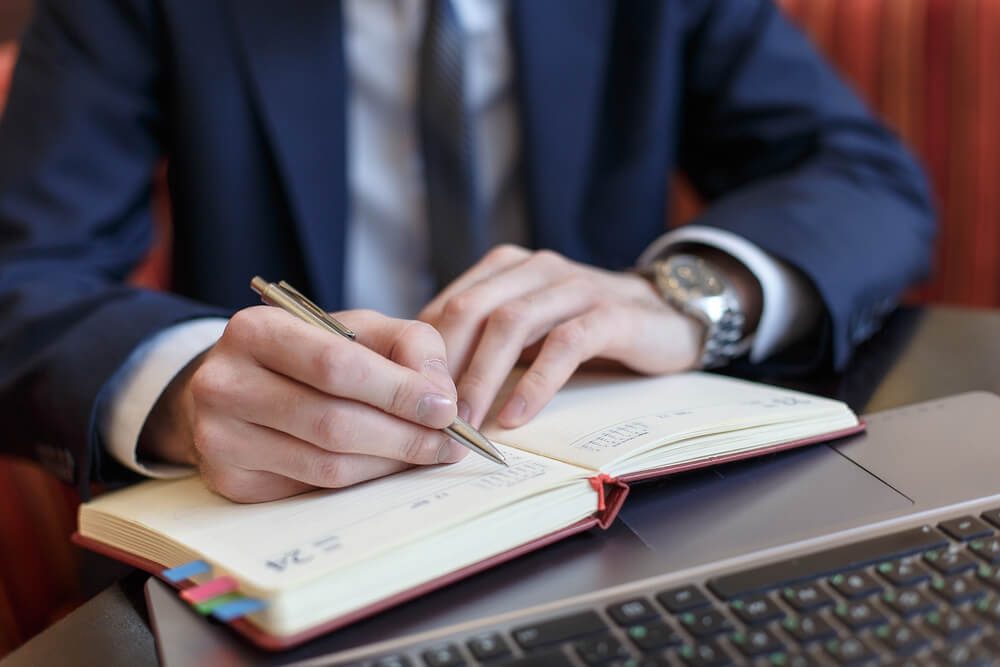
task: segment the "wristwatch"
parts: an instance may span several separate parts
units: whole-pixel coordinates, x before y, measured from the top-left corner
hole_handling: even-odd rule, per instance
[[[736,291],[722,271],[711,263],[695,255],[681,253],[657,260],[639,270],[651,281],[665,301],[675,308],[705,325],[705,333],[700,358],[700,367],[705,368],[714,368],[722,366],[746,352],[753,340],[746,333],[746,317]]]

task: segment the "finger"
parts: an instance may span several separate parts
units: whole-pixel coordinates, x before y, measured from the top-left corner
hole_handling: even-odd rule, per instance
[[[418,316],[420,320],[434,323],[439,319],[441,310],[445,303],[454,295],[512,266],[522,262],[532,255],[532,251],[512,244],[503,244],[492,249],[474,265],[445,287],[431,302],[427,304]]]
[[[534,254],[528,259],[477,284],[454,296],[445,303],[440,317],[435,326],[446,342],[451,373],[459,377],[463,374],[488,316],[504,303],[556,282],[577,269],[570,261],[554,253],[542,251]]]
[[[459,396],[469,407],[470,419],[476,424],[484,417],[512,368],[516,365],[524,349],[532,345],[558,324],[581,314],[592,307],[599,296],[593,282],[581,276],[576,276],[552,286],[540,289],[503,304],[490,315],[473,353],[467,369],[459,382]]]
[[[247,353],[259,364],[331,395],[359,401],[408,420],[434,428],[442,428],[452,423],[456,415],[455,398],[441,393],[441,389],[413,369],[400,365],[371,349],[308,324],[276,308],[258,307],[240,311],[232,318],[220,343],[224,350],[236,349],[239,355]],[[222,354],[206,360],[192,378],[192,391],[209,400],[216,394],[226,395],[228,384],[242,381],[240,374],[245,368]],[[399,326],[385,318],[380,320],[387,329]]]
[[[619,351],[615,342],[616,337],[629,336],[624,308],[605,306],[592,309],[580,316],[567,321],[554,328],[546,337],[535,360],[520,379],[503,407],[498,414],[498,421],[505,427],[511,428],[522,424],[533,418],[567,381],[582,362],[599,355],[616,358]]]
[[[456,390],[448,365],[444,340],[436,329],[428,323],[415,320],[391,318],[370,310],[355,310],[333,314],[357,334],[357,341],[376,352],[423,375],[447,394],[454,397]]]
[[[296,440],[329,452],[367,455],[417,464],[451,463],[461,459],[467,451],[439,430],[429,429],[398,418],[359,402],[336,398],[261,367],[256,367],[247,371],[243,382],[231,384],[226,399],[218,409],[226,411],[225,427],[197,422],[198,438],[203,447],[209,439],[225,440],[220,446],[242,447],[242,441],[231,432],[242,428],[232,422],[245,422],[285,434]],[[239,457],[240,451],[230,452],[226,455]],[[261,447],[254,440],[254,447]]]
[[[413,465],[403,461],[362,454],[348,454],[326,451],[283,433],[253,424],[240,422],[232,425],[228,431],[234,443],[240,443],[236,457],[230,459],[229,463],[245,470],[274,473],[318,488],[341,488],[403,470]]]
[[[221,463],[203,462],[200,467],[200,474],[206,486],[214,492],[230,500],[241,503],[252,503],[265,502],[297,495],[314,489],[314,487],[299,481],[273,473],[247,470]]]

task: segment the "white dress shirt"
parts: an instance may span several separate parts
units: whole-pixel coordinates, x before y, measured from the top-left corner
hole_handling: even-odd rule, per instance
[[[348,115],[348,192],[350,197],[345,276],[345,306],[370,308],[396,317],[412,317],[431,299],[433,288],[416,113],[419,48],[427,5],[419,0],[345,0],[344,6],[346,63],[350,88]],[[477,196],[491,211],[491,241],[522,243],[526,240],[523,194],[516,176],[522,156],[505,0],[452,0],[465,37],[465,86],[476,146]],[[98,425],[107,450],[127,467],[149,476],[166,477],[189,473],[191,469],[137,460],[136,445],[143,424],[162,391],[187,363],[218,340],[226,324],[226,319],[209,318],[178,324],[161,332],[136,349],[111,381],[111,400]],[[819,307],[803,278],[741,237],[722,230],[690,225],[661,236],[639,259],[646,264],[679,242],[696,242],[714,246],[741,260],[757,277],[763,289],[763,311],[750,355],[757,362],[791,341],[812,323]]]

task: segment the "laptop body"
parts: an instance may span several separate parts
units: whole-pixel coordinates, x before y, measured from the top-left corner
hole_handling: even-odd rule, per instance
[[[286,665],[290,664],[399,665],[509,664],[516,665],[878,664],[910,653],[927,664],[946,664],[947,650],[967,650],[989,665],[1000,623],[989,615],[1000,590],[984,573],[991,565],[989,547],[1000,526],[988,520],[1000,506],[1000,397],[981,391],[867,415],[868,433],[846,440],[636,486],[618,522],[606,532],[593,531],[529,555],[282,654],[270,654],[254,649],[222,626],[205,621],[179,600],[175,592],[152,579],[147,585],[147,597],[161,662],[167,666],[195,664]],[[810,587],[830,600],[818,608],[799,609],[781,596]],[[834,633],[800,642],[789,620],[826,623]],[[885,597],[916,590],[924,609],[903,614]],[[917,570],[924,578],[899,587],[878,566]],[[744,605],[765,609],[771,618],[746,620]],[[897,651],[903,628],[915,631],[909,649]],[[669,599],[685,593],[700,599],[694,608]],[[960,557],[964,569],[950,573],[943,563]],[[968,522],[982,534],[967,537],[957,527]],[[964,623],[953,634],[949,631],[953,610]],[[645,649],[654,634],[666,643]]]

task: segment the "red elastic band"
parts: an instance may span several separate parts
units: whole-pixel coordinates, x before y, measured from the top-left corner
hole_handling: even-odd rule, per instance
[[[606,473],[602,473],[588,479],[591,486],[598,495],[598,511],[605,511],[606,507],[605,485],[614,481],[613,477]]]

